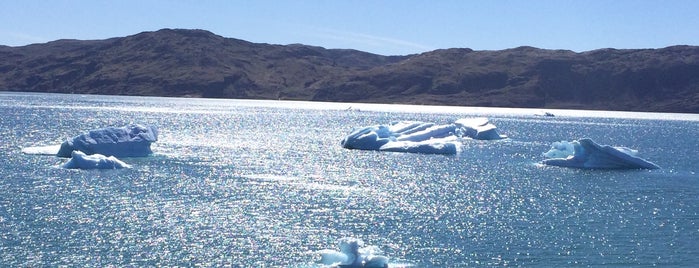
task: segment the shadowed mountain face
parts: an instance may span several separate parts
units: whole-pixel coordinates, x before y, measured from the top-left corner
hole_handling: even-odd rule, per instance
[[[561,50],[548,50],[526,47],[495,51],[475,51],[468,49],[447,49],[406,56],[382,56],[354,50],[327,49],[303,45],[276,45],[253,43],[219,36],[203,30],[182,30],[165,29],[124,37],[90,41],[62,40],[19,47],[0,46],[0,90],[19,91],[127,95],[310,100],[327,101],[421,104],[504,107],[561,108],[699,113],[699,47],[679,46],[657,49],[626,50],[604,49],[580,53]]]

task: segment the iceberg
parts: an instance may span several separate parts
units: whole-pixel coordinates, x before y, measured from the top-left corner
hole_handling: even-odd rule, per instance
[[[469,138],[483,140],[505,139],[506,136],[499,134],[496,127],[485,118],[476,118],[474,119],[460,119],[451,124],[440,125],[428,122],[408,121],[393,122],[388,125],[377,125],[364,127],[354,130],[341,141],[342,148],[353,149],[432,154],[456,154],[462,145],[458,138]]]
[[[376,246],[363,247],[363,241],[355,238],[343,238],[339,240],[339,251],[328,249],[317,251],[321,256],[320,263],[333,267],[360,268],[384,268],[388,267],[389,258],[381,255],[381,251]]]
[[[64,163],[61,167],[68,169],[113,169],[130,168],[131,166],[125,163],[113,156],[108,157],[100,154],[87,155],[80,151],[72,151],[71,154],[72,158],[68,162]]]
[[[468,119],[460,119],[455,122],[459,129],[465,132],[464,135],[471,138],[481,140],[494,140],[507,138],[507,135],[502,135],[498,133],[497,128],[494,124],[490,123],[487,118],[470,118]]]
[[[93,130],[87,133],[76,136],[62,143],[56,155],[59,157],[71,157],[73,151],[81,151],[88,155],[99,154],[118,157],[140,157],[152,154],[151,147],[151,143],[157,141],[158,131],[156,127],[152,126],[142,126],[137,124],[134,124],[122,127],[111,127]]]
[[[638,151],[624,147],[614,147],[607,145],[601,145],[588,138],[584,138],[576,141],[566,142],[568,141],[554,142],[551,149],[542,155],[550,159],[543,160],[543,164],[555,166],[591,169],[659,169],[660,167],[655,164],[637,156]]]

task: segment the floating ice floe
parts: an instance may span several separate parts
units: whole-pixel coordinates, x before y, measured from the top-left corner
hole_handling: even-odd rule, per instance
[[[68,162],[64,163],[61,167],[69,169],[113,169],[130,168],[130,165],[125,163],[113,156],[109,156],[109,157],[99,154],[86,155],[86,154],[80,151],[71,151],[72,158]]]
[[[139,157],[153,154],[150,147],[153,142],[157,141],[158,131],[156,127],[152,126],[142,126],[137,124],[133,124],[122,127],[111,127],[93,130],[87,133],[76,136],[62,143],[56,155],[59,157],[71,157],[73,151],[81,151],[88,155],[97,154],[119,157]]]
[[[427,122],[411,121],[404,121],[394,122],[388,125],[379,125],[364,127],[356,129],[344,138],[341,143],[344,148],[353,149],[420,153],[431,154],[456,154],[461,146],[460,138],[469,138],[483,140],[503,139],[507,136],[499,134],[496,127],[485,118],[476,118],[472,119],[460,119],[451,124],[441,125]]]
[[[378,247],[374,246],[363,247],[363,241],[355,238],[343,238],[339,240],[339,251],[329,249],[321,250],[318,252],[321,258],[319,263],[332,267],[355,268],[384,268],[388,267],[389,259],[386,257],[378,254],[382,254]]]
[[[464,118],[462,119],[456,120],[454,124],[458,127],[458,131],[461,132],[459,136],[468,137],[475,139],[482,140],[495,140],[507,138],[507,135],[502,135],[497,131],[497,127],[493,124],[489,122],[488,118]]]
[[[659,169],[660,167],[653,163],[636,156],[638,152],[632,149],[624,147],[614,147],[606,145],[599,145],[590,139],[586,138],[575,141],[568,142],[564,141],[553,143],[552,148],[542,155],[550,159],[543,160],[543,164],[556,166],[591,169]]]

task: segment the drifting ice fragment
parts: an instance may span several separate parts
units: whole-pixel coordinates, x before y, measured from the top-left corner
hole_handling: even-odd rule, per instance
[[[460,119],[452,124],[440,125],[425,122],[409,121],[394,122],[388,125],[377,125],[360,128],[355,130],[344,138],[341,143],[344,148],[353,149],[419,153],[432,154],[456,154],[461,146],[460,138],[467,138],[487,140],[506,138],[499,134],[496,127],[483,117],[475,119]]]
[[[138,157],[152,155],[150,145],[157,140],[158,130],[153,126],[143,126],[134,124],[129,126],[119,127],[111,127],[93,130],[87,133],[79,135],[62,143],[57,155],[59,157],[71,157],[71,151],[81,151],[87,154],[99,154],[120,157]]]
[[[606,145],[599,145],[592,140],[585,138],[578,141],[566,142],[568,141],[555,142],[552,147],[548,152],[542,154],[550,159],[543,160],[543,164],[556,166],[580,168],[595,169],[658,169],[660,167],[653,163],[636,156],[637,151],[624,147],[614,147]]]
[[[380,250],[375,246],[363,247],[363,241],[355,238],[342,238],[339,242],[340,251],[326,249],[318,252],[321,256],[320,262],[324,265],[328,265],[332,267],[363,268],[384,268],[388,267],[388,258],[377,254],[381,254]]]
[[[63,168],[72,169],[113,169],[130,168],[130,166],[113,156],[106,157],[106,156],[100,154],[86,155],[85,153],[78,151],[72,151],[72,158],[67,162],[62,165]]]
[[[495,125],[489,122],[488,118],[467,118],[456,120],[455,124],[460,127],[461,130],[465,132],[463,136],[470,137],[474,139],[483,140],[492,140],[503,139],[508,136],[499,134]]]

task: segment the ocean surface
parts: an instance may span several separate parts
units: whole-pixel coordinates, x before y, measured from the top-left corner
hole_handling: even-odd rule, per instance
[[[699,115],[393,105],[70,95],[0,92],[0,264],[13,267],[62,266],[76,267],[181,266],[284,267],[317,267],[319,249],[337,249],[337,242],[344,237],[357,238],[380,249],[394,267],[534,266],[698,266],[699,262]],[[444,124],[470,117],[488,117],[508,139],[493,141],[463,140],[464,148],[456,155],[433,155],[352,150],[342,148],[339,141],[354,128],[403,120],[415,120]],[[58,167],[68,159],[23,153],[22,148],[55,145],[89,130],[133,123],[158,126],[160,134],[151,157],[121,159],[134,168],[117,170],[69,170]],[[657,170],[584,170],[540,165],[552,142],[590,138],[601,144],[630,147],[639,151],[639,156],[662,167]],[[537,116],[550,111],[554,116]]]

